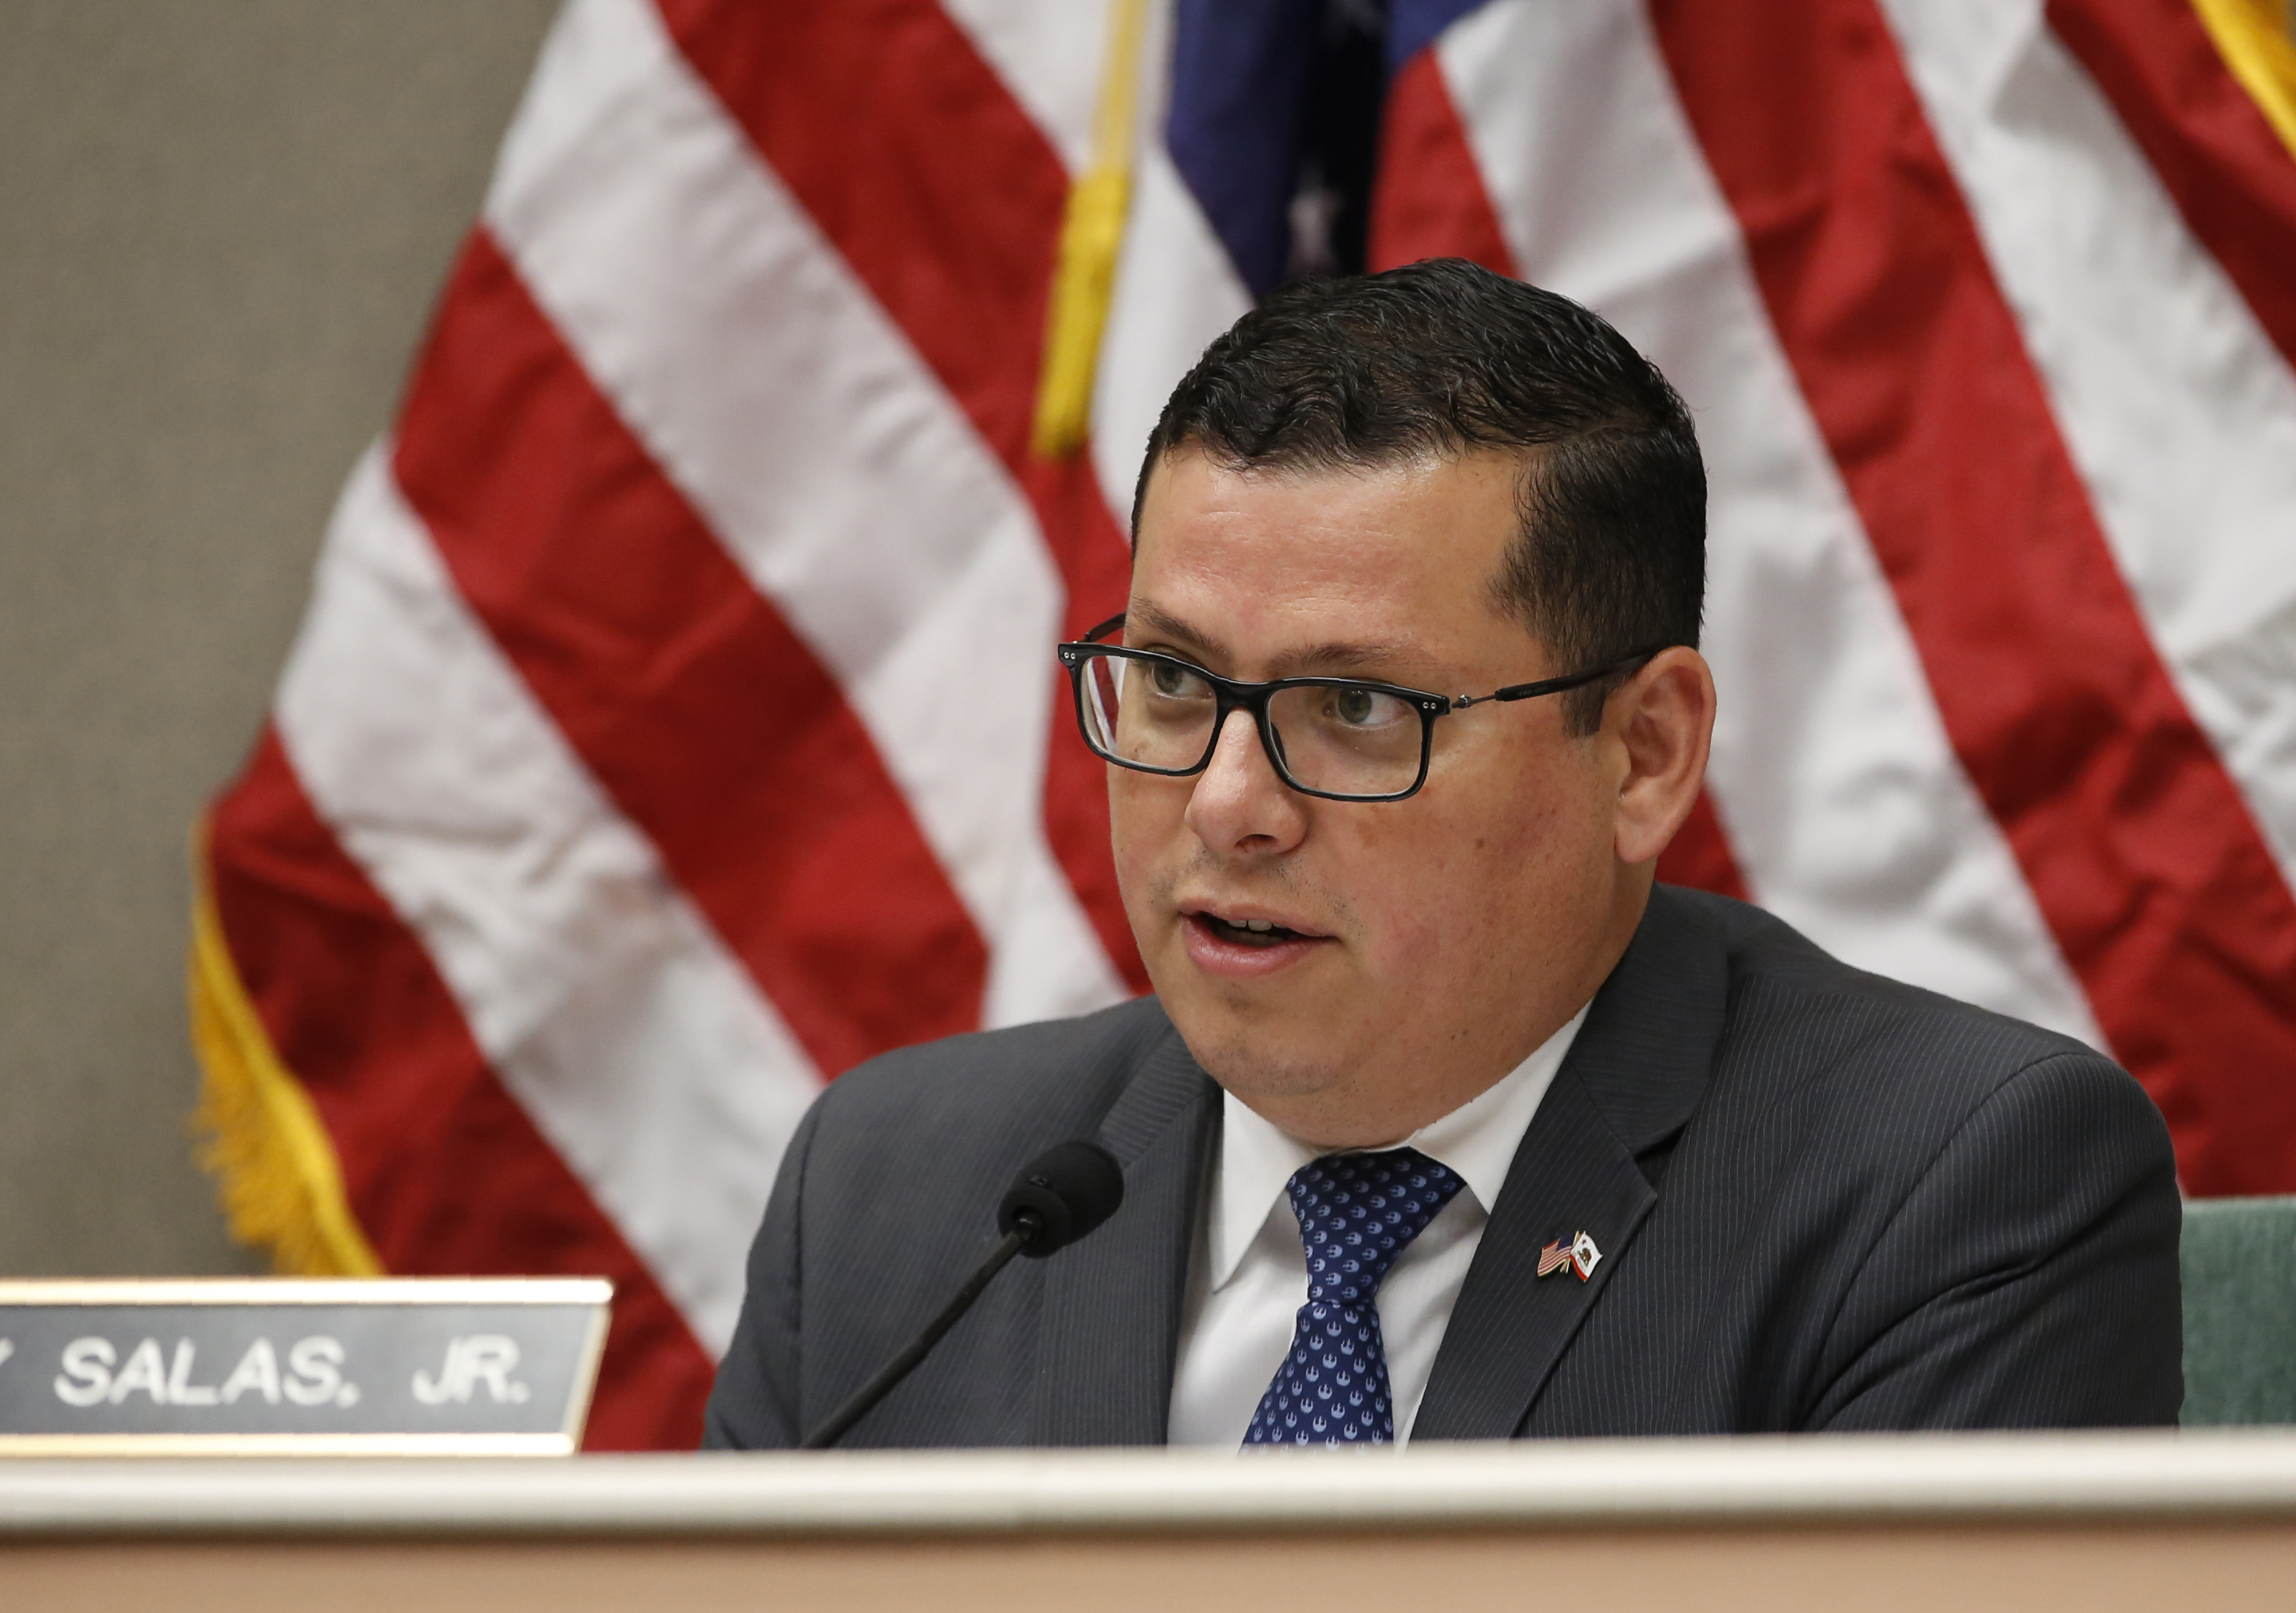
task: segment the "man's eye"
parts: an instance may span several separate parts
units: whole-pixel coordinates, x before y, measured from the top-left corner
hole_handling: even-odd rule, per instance
[[[1334,690],[1331,709],[1332,715],[1342,724],[1351,727],[1374,727],[1396,722],[1406,714],[1403,703],[1391,695],[1367,688],[1346,687]]]
[[[1199,679],[1179,667],[1164,662],[1152,662],[1149,667],[1151,685],[1157,693],[1170,698],[1186,698],[1194,696],[1201,692],[1202,686]]]

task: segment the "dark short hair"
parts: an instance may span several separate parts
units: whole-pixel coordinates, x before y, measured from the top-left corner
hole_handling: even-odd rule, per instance
[[[1135,539],[1151,472],[1168,453],[1193,446],[1231,468],[1367,469],[1423,456],[1523,450],[1520,534],[1490,585],[1493,605],[1519,617],[1554,656],[1558,675],[1604,664],[1651,648],[1698,644],[1704,585],[1705,478],[1687,408],[1657,369],[1601,317],[1568,299],[1454,258],[1423,261],[1374,275],[1301,281],[1278,291],[1215,340],[1170,397],[1149,441],[1132,515]],[[1564,696],[1575,731],[1594,732],[1613,679]]]

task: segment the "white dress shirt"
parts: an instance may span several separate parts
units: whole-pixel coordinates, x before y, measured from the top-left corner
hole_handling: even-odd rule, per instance
[[[1233,1097],[1224,1094],[1220,1151],[1191,1264],[1168,1428],[1169,1444],[1239,1448],[1263,1395],[1291,1347],[1297,1312],[1308,1300],[1307,1272],[1300,1229],[1286,1190],[1291,1175],[1324,1151],[1293,1139]],[[1395,1261],[1376,1295],[1399,1446],[1407,1439],[1457,1297],[1519,1144],[1587,1015],[1583,1009],[1498,1083],[1466,1104],[1401,1141],[1458,1174],[1464,1184]]]

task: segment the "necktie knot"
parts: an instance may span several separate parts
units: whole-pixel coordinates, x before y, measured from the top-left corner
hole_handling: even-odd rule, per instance
[[[1459,1189],[1463,1181],[1445,1166],[1410,1148],[1378,1152],[1327,1155],[1301,1167],[1290,1179],[1287,1191],[1300,1224],[1308,1274],[1310,1302],[1356,1307],[1370,1303],[1393,1262]]]

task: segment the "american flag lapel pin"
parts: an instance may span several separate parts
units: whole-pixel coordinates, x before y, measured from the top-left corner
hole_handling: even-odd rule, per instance
[[[1574,1270],[1582,1282],[1589,1279],[1603,1256],[1591,1236],[1581,1229],[1567,1247],[1559,1238],[1542,1248],[1537,1267],[1537,1276],[1543,1278],[1566,1269]]]

